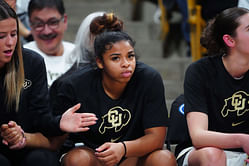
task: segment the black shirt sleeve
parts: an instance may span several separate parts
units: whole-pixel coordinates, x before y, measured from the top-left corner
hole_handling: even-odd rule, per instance
[[[208,113],[207,109],[208,107],[207,106],[205,88],[205,82],[206,84],[205,77],[206,77],[205,68],[203,68],[201,63],[197,62],[192,64],[191,64],[187,70],[185,75],[184,86],[184,93],[185,111],[186,115],[188,112],[194,112],[192,111],[199,112]]]
[[[27,49],[23,49],[23,54],[25,73],[25,82],[29,82],[29,87],[24,88],[24,92],[26,96],[26,104],[28,112],[33,115],[33,127],[34,129],[39,131],[46,135],[61,135],[62,133],[59,127],[60,116],[56,117],[52,116],[52,113],[50,107],[49,109],[48,94],[48,88],[47,83],[46,70],[44,61],[40,55],[32,51]]]
[[[50,88],[50,101],[54,116],[55,115],[61,115],[68,109],[78,103],[74,103],[74,95],[73,88],[70,83],[69,83],[63,79],[61,80],[57,80]]]
[[[147,88],[146,91],[146,97],[144,109],[143,120],[143,125],[145,129],[154,127],[165,126],[165,128],[168,124],[168,113],[166,105],[165,97],[164,93],[165,93],[162,79],[160,75],[157,71],[152,70],[152,72],[150,72],[148,77],[146,78],[149,83]]]

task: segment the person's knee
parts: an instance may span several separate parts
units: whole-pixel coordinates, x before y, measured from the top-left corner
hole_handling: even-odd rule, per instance
[[[156,151],[155,151],[149,154],[146,159],[146,164],[144,165],[149,165],[162,166],[166,166],[164,165],[171,166],[176,166],[176,160],[174,154],[167,150],[158,150]],[[148,163],[150,164],[147,164]]]
[[[220,149],[216,148],[207,148],[204,155],[206,156],[203,156],[207,158],[204,160],[208,161],[206,162],[210,164],[207,165],[216,165],[218,163],[224,163],[225,160],[226,162],[226,156],[224,151]]]
[[[208,166],[219,165],[221,166],[225,164],[226,162],[226,156],[224,151],[220,149],[212,147],[206,147],[208,148],[203,148],[199,150],[198,150],[193,153],[195,156],[192,157],[192,160],[190,155],[189,159],[189,165],[195,165]]]
[[[83,162],[85,166],[97,165],[97,160],[95,156],[94,156],[92,151],[88,149],[75,148],[67,153],[63,159],[63,166],[80,166]]]

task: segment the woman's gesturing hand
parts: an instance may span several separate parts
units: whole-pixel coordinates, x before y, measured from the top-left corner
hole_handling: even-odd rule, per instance
[[[84,132],[89,130],[89,126],[96,124],[97,119],[98,120],[95,114],[91,113],[76,113],[76,111],[80,108],[81,104],[78,104],[68,109],[62,116],[60,123],[60,127],[62,131],[75,133],[76,132]]]

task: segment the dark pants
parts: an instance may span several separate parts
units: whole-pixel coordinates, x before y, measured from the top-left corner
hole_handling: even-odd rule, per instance
[[[2,148],[0,151],[0,166],[59,166],[59,159],[57,153],[58,152],[54,152],[44,149],[29,149],[15,150],[11,150],[4,148],[5,150],[4,152]]]

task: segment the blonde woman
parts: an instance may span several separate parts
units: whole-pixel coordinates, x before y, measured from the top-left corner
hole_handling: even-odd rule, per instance
[[[68,110],[63,116],[53,117],[49,110],[48,103],[48,93],[46,71],[43,59],[37,54],[31,51],[21,48],[19,40],[19,33],[18,20],[15,12],[5,1],[1,0],[0,3],[0,83],[0,108],[1,142],[4,144],[0,144],[0,165],[3,166],[11,165],[16,166],[43,165],[57,165],[58,160],[55,152],[39,148],[24,148],[26,144],[32,146],[32,144],[38,147],[43,147],[48,139],[42,135],[52,136],[55,135],[59,135],[63,133],[61,130],[66,131],[84,131],[84,119],[81,114],[74,113],[79,107],[79,105]],[[33,134],[27,134],[23,132],[23,130]]]

